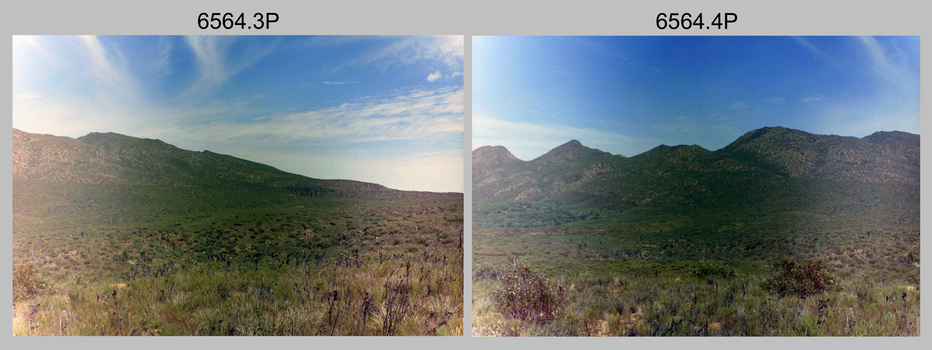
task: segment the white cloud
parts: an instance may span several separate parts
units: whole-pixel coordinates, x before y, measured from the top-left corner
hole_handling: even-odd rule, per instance
[[[438,70],[428,75],[427,80],[429,82],[433,82],[442,78],[443,77],[442,73]]]
[[[21,100],[33,100],[41,98],[42,96],[38,94],[22,93],[20,93],[15,95],[16,99]]]
[[[440,70],[438,70],[429,74],[426,80],[429,82],[433,82],[441,80],[450,80],[458,78],[463,76],[463,73],[458,71],[447,74],[442,73]]]

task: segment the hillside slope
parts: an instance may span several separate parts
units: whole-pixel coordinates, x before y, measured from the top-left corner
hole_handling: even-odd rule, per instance
[[[15,222],[41,222],[52,225],[47,219],[57,218],[66,222],[123,222],[152,219],[159,216],[278,205],[295,198],[308,197],[347,197],[405,196],[416,194],[389,189],[381,185],[349,180],[321,180],[284,172],[266,165],[208,151],[198,152],[184,150],[158,140],[137,138],[113,133],[93,133],[76,139],[29,133],[14,129],[12,147],[13,213]]]
[[[473,152],[474,203],[478,205],[529,202],[554,202],[620,211],[632,208],[657,209],[656,215],[682,212],[694,222],[731,215],[746,219],[795,212],[838,217],[868,217],[877,222],[918,223],[919,183],[919,136],[902,132],[879,132],[863,138],[820,135],[779,127],[769,127],[748,132],[721,150],[710,151],[696,145],[658,146],[644,153],[628,158],[589,148],[574,140],[530,161],[522,161],[512,157],[493,158],[494,154],[511,154],[503,147],[498,146],[493,154],[486,146]]]
[[[303,195],[316,195],[335,192],[383,191],[389,190],[381,185],[347,180],[320,180],[284,172],[266,165],[208,151],[198,152],[184,150],[158,140],[136,138],[114,133],[92,133],[76,139],[47,135],[32,134],[13,129],[13,182],[34,182],[113,185],[146,185],[172,187],[207,187],[212,186],[263,187],[286,190]]]

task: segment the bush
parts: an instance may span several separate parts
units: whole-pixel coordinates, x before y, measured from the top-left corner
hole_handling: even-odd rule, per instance
[[[735,269],[729,266],[726,266],[711,262],[703,261],[691,271],[692,275],[701,280],[705,279],[710,283],[714,281],[714,278],[731,279],[737,276]]]
[[[29,298],[47,291],[50,287],[48,281],[38,270],[34,263],[20,265],[14,270],[12,278],[13,286],[13,302]]]
[[[500,276],[501,272],[499,269],[490,267],[481,267],[474,270],[475,281],[484,280],[498,280]]]
[[[764,286],[772,292],[777,293],[783,296],[790,294],[796,294],[801,297],[822,292],[835,286],[834,278],[830,274],[824,270],[824,265],[821,259],[816,261],[808,260],[801,264],[795,262],[787,259],[782,262],[780,271],[773,278],[766,281]]]
[[[545,324],[551,321],[563,303],[565,291],[562,286],[552,287],[539,275],[533,272],[527,267],[519,267],[511,271],[505,271],[499,276],[502,286],[492,292],[492,300],[502,311],[506,316],[540,324]]]

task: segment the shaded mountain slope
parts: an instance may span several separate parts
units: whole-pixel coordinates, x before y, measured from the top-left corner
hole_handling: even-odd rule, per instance
[[[878,132],[863,138],[811,134],[802,131],[778,127],[754,130],[744,135],[718,152],[726,156],[770,169],[778,174],[798,178],[815,178],[836,181],[870,183],[919,183],[919,135],[900,132]]]
[[[76,139],[47,135],[32,134],[13,129],[13,182],[36,182],[89,185],[122,185],[155,186],[181,188],[201,188],[217,186],[243,188],[283,190],[302,195],[313,195],[369,191],[389,191],[385,187],[375,184],[345,180],[319,180],[284,172],[266,165],[208,151],[200,152],[186,151],[158,140],[136,138],[114,133],[92,133]]]
[[[54,226],[52,218],[66,222],[107,222],[147,220],[168,215],[212,212],[221,210],[278,206],[301,197],[358,197],[363,198],[416,196],[422,193],[392,190],[377,184],[348,180],[321,180],[284,172],[266,165],[208,151],[198,152],[184,150],[158,140],[136,138],[113,133],[94,133],[76,139],[47,135],[33,134],[14,129],[12,150],[13,210],[14,222],[41,222]]]
[[[625,158],[584,146],[578,141],[572,140],[531,161],[523,161],[516,158],[502,146],[490,147],[482,147],[473,151],[473,177],[474,199],[479,200],[505,198],[515,200],[531,198],[550,198],[573,189],[597,176],[617,169],[618,161]]]
[[[740,221],[753,221],[757,218],[799,214],[832,217],[850,217],[879,222],[918,223],[919,183],[919,135],[900,132],[879,132],[863,138],[811,134],[797,130],[776,127],[752,130],[721,150],[710,151],[696,145],[660,146],[630,158],[612,155],[571,141],[532,161],[509,160],[505,162],[490,162],[478,148],[474,154],[474,203],[481,205],[485,203],[554,202],[623,211],[627,208],[658,209],[652,213],[661,216],[679,212],[693,221],[716,220],[721,217],[738,217]],[[497,152],[508,152],[502,146]]]

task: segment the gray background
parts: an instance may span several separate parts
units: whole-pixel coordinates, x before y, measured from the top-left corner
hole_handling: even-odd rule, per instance
[[[765,3],[751,3],[744,1],[670,1],[630,4],[617,1],[576,0],[563,2],[490,0],[429,1],[417,0],[386,1],[366,0],[338,1],[182,1],[172,0],[144,3],[125,1],[27,1],[3,5],[5,32],[9,35],[26,34],[255,35],[265,34],[288,35],[465,35],[465,122],[464,145],[466,276],[471,275],[470,249],[471,219],[471,36],[480,35],[918,35],[930,34],[929,15],[919,1],[823,2],[794,0]],[[543,338],[521,339],[489,339],[469,337],[471,287],[466,283],[466,337],[430,338],[336,338],[314,337],[273,338],[215,338],[169,337],[140,339],[88,337],[84,338],[31,338],[10,336],[11,319],[0,317],[4,346],[48,349],[114,347],[137,349],[160,349],[165,347],[254,349],[258,347],[379,349],[428,348],[457,349],[478,348],[487,349],[594,347],[603,348],[641,347],[652,348],[740,348],[835,347],[876,348],[881,345],[913,349],[926,342],[919,338],[902,339],[860,338],[663,338],[563,339]],[[2,300],[11,300],[11,132],[1,132],[2,179],[8,186],[1,186],[4,224],[2,228],[4,253],[0,293]],[[739,20],[727,30],[657,30],[654,20],[659,12],[735,12]],[[196,19],[200,12],[277,12],[281,18],[268,30],[199,30]],[[5,36],[4,54],[0,58],[6,67],[11,67],[11,36]],[[929,101],[928,74],[924,69],[921,80],[922,102]],[[927,186],[922,191],[922,209],[928,205]],[[921,133],[930,128],[923,111]],[[11,81],[11,70],[3,70],[3,80]],[[4,110],[11,111],[11,100],[3,99]],[[928,66],[928,55],[922,55],[922,66]],[[922,256],[928,256],[928,247],[922,247]],[[2,308],[10,315],[11,303]],[[923,158],[922,167],[929,169],[928,161]],[[922,37],[920,45],[925,48],[927,39]]]

